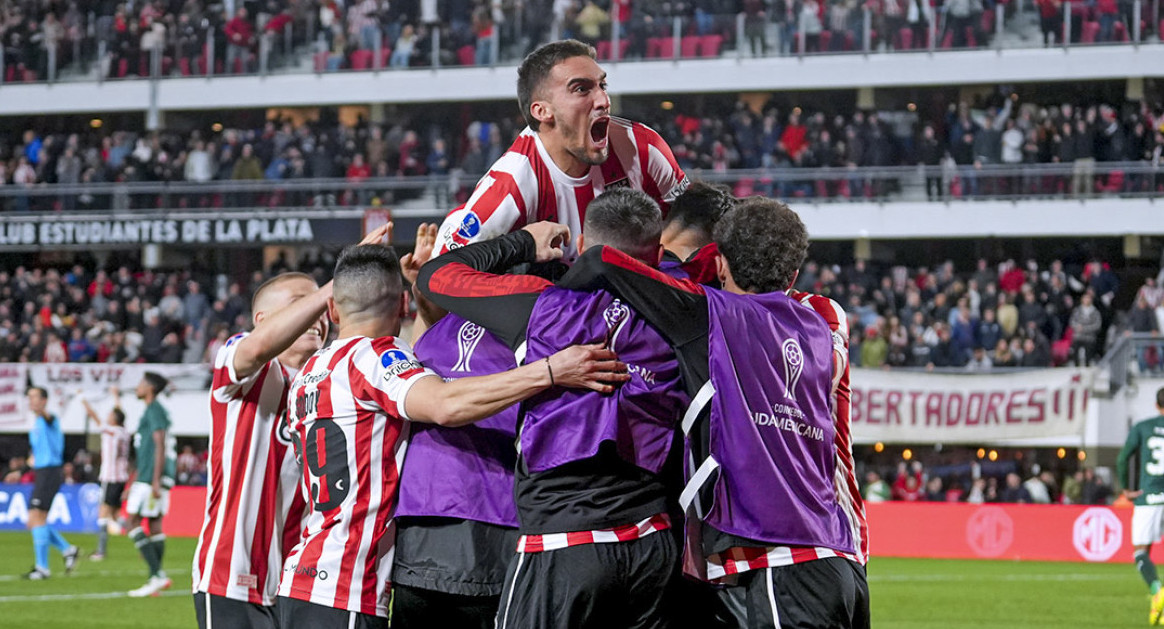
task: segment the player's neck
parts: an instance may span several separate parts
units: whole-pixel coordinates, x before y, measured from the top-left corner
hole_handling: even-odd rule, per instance
[[[337,340],[360,337],[378,338],[388,336],[395,336],[399,333],[400,327],[399,317],[390,317],[382,316],[352,317],[345,320],[341,319],[337,334]]]
[[[590,171],[591,165],[578,159],[566,149],[563,142],[551,133],[544,133],[539,130],[538,135],[547,153],[557,168],[570,178],[580,178],[584,176]]]

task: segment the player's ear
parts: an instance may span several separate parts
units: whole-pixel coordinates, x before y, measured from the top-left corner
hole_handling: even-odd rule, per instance
[[[664,257],[665,249],[661,243],[657,245],[657,246],[654,258],[655,265],[653,266],[657,267],[660,265]]]
[[[580,233],[579,234],[576,239],[576,248],[579,253],[584,252],[585,250],[584,238],[584,234]]]
[[[543,124],[553,121],[553,115],[552,110],[548,102],[543,100],[534,100],[530,105],[530,112],[534,119]]]
[[[717,255],[716,262],[717,276],[721,285],[726,289],[728,283],[731,278],[731,272],[726,260],[723,255]]]
[[[334,297],[328,297],[327,302],[327,309],[328,315],[332,322],[334,322],[336,326],[340,326],[340,314],[337,306]]]

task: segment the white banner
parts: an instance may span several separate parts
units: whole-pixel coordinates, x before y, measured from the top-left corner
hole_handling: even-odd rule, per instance
[[[1091,388],[1095,374],[1095,369],[1058,368],[993,374],[952,374],[856,369],[852,370],[852,429],[855,443],[980,444],[1015,439],[1062,437],[1078,438],[1084,431]]]
[[[25,405],[25,395],[27,368],[22,364],[8,364],[0,363],[0,432],[6,432],[15,430],[23,430],[25,426],[25,418],[23,412]]]

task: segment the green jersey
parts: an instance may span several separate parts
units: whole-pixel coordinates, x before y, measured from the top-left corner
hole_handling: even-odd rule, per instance
[[[1138,456],[1140,470],[1138,489],[1143,492],[1133,501],[1137,505],[1164,505],[1164,415],[1137,422],[1131,429],[1126,442],[1118,457],[1117,466],[1118,479],[1120,483],[1128,483],[1128,459],[1134,454]]]
[[[153,436],[156,431],[164,431],[163,447],[169,451],[169,442],[168,430],[171,424],[168,414],[161,404],[155,400],[147,406],[134,437],[134,444],[136,460],[137,478],[138,482],[152,483],[154,471],[156,445]],[[164,465],[162,472],[163,485],[167,485],[167,480],[173,478],[173,472],[170,465]],[[168,455],[164,459],[173,458]]]

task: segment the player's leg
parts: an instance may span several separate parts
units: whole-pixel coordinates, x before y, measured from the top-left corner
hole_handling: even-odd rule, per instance
[[[392,598],[391,628],[396,629],[414,629],[436,627],[458,627],[466,629],[489,629],[493,627],[499,604],[499,596],[474,596],[454,594],[416,587],[394,584]]]
[[[741,581],[747,589],[748,625],[749,629],[807,629],[821,627],[844,629],[865,628],[869,626],[867,589],[862,573],[855,572],[847,559],[834,557],[816,560],[800,564],[755,570],[745,574]]]
[[[625,603],[626,593],[619,589],[615,559],[609,547],[617,544],[588,544],[562,549],[537,553],[516,553],[507,573],[496,624],[496,629],[522,629],[532,627],[540,629],[602,629],[623,624],[624,619],[618,615]]]
[[[63,481],[63,473],[61,467],[38,468],[30,503],[29,528],[33,537],[36,566],[27,576],[31,579],[42,578],[49,575],[48,560],[49,546],[57,548],[65,559],[65,572],[71,572],[75,566],[79,550],[67,542],[47,521],[48,513]]]
[[[158,591],[156,583],[160,566],[160,560],[143,526],[143,522],[157,516],[157,500],[152,497],[152,487],[147,483],[136,482],[131,486],[127,505],[127,509],[130,515],[130,530],[128,535],[140,553],[148,568],[148,580],[143,586],[130,592],[130,596],[139,597],[155,595]]]
[[[316,629],[322,627],[339,627],[351,629],[388,629],[388,619],[366,614],[361,614],[341,609],[327,607],[287,597],[278,597],[276,606],[279,629]]]
[[[1162,519],[1164,512],[1164,506],[1154,505],[1134,506],[1131,535],[1134,548],[1134,561],[1141,576],[1149,588],[1150,593],[1154,595],[1161,590],[1161,584],[1156,567],[1150,557],[1150,546],[1160,538]]]
[[[89,558],[96,561],[104,559],[106,554],[109,535],[109,528],[116,518],[116,514],[120,507],[120,498],[124,487],[124,483],[103,483],[102,487],[103,499],[99,509],[98,519],[97,548]]]
[[[660,629],[673,626],[674,608],[667,595],[670,589],[677,566],[679,551],[675,538],[666,532],[659,532],[637,540],[605,545],[618,552],[625,609],[624,621],[619,624],[634,629]]]
[[[31,508],[28,513],[28,527],[31,533],[34,550],[34,567],[25,577],[36,581],[47,577],[51,574],[48,563],[50,543],[46,525],[47,517],[47,511],[37,508]]]
[[[196,615],[199,629],[277,629],[278,626],[274,608],[231,599],[224,597],[197,592],[194,596]]]

